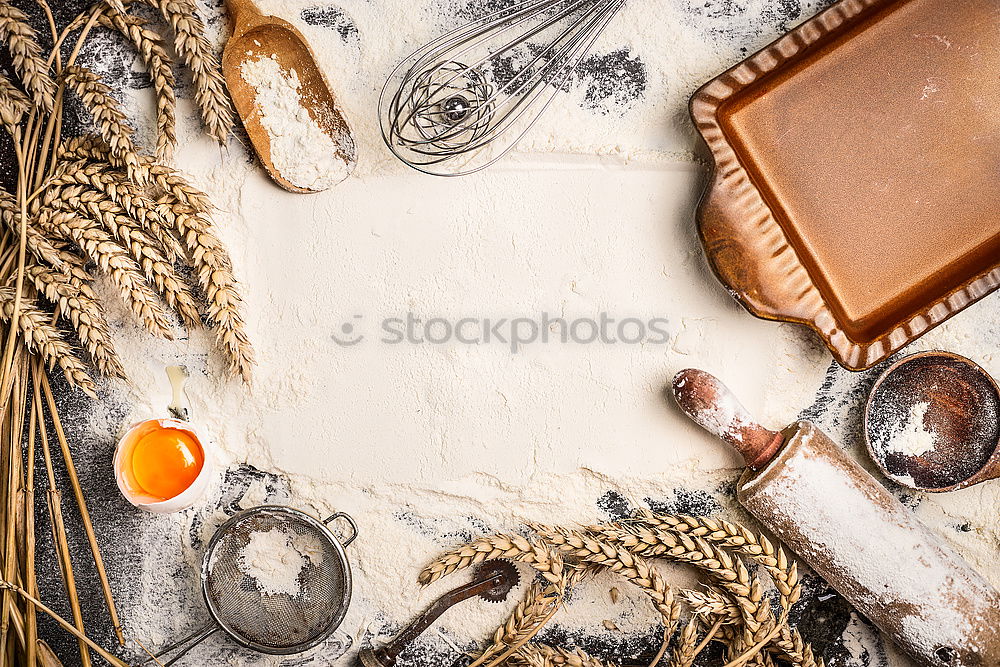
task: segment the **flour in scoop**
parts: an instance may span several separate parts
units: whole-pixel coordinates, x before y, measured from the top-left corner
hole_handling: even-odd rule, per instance
[[[269,137],[271,163],[286,181],[300,188],[317,191],[326,189],[345,179],[351,173],[341,146],[323,130],[302,103],[298,73],[293,69],[286,72],[272,56],[255,60],[245,60],[241,67],[242,78],[254,89],[256,107],[260,115],[260,120]]]

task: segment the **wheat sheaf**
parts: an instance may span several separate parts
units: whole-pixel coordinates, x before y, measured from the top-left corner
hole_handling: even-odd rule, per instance
[[[640,512],[625,521],[574,529],[530,524],[531,536],[507,535],[486,536],[443,554],[422,571],[417,580],[423,585],[486,560],[502,558],[532,566],[540,574],[504,625],[499,627],[469,667],[499,667],[504,664],[527,667],[616,667],[579,649],[553,646],[535,639],[564,602],[569,591],[585,577],[600,571],[614,573],[644,593],[659,617],[665,640],[650,666],[691,667],[711,642],[722,645],[722,667],[784,664],[796,667],[823,667],[823,663],[788,620],[788,613],[802,594],[797,565],[787,557],[782,547],[741,525],[714,518]],[[707,578],[702,589],[674,591],[657,571],[657,560],[688,564]],[[764,584],[746,565],[751,564],[766,573],[777,595],[774,601],[765,594]],[[677,629],[683,612],[688,620]]]
[[[0,319],[15,329],[26,348],[63,372],[70,384],[93,396],[97,390],[91,372],[114,378],[124,378],[125,371],[113,344],[105,306],[91,285],[102,279],[114,288],[137,323],[156,336],[172,338],[185,328],[210,327],[232,373],[249,383],[255,358],[242,315],[243,304],[228,253],[215,230],[210,199],[169,164],[176,142],[175,66],[180,63],[189,70],[207,134],[224,145],[232,129],[233,115],[216,59],[192,0],[98,1],[59,31],[45,2],[39,3],[49,21],[31,25],[30,17],[7,0],[0,0],[0,43],[10,54],[14,72],[0,75],[0,124],[13,138],[18,184],[12,191],[0,190],[0,220],[6,242],[0,252]],[[117,34],[124,48],[132,48],[148,72],[155,101],[155,144],[147,149],[139,144],[116,92],[95,72],[78,62],[88,37],[100,30]],[[81,105],[91,116],[92,130],[80,136],[63,136],[67,104]],[[148,10],[131,13],[138,5],[148,5]],[[142,17],[159,16],[161,25]]]

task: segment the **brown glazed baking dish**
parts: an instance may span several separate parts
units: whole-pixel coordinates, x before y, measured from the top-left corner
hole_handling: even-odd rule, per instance
[[[698,210],[699,231],[709,260],[718,277],[750,312],[762,318],[802,323],[816,329],[841,365],[856,370],[868,368],[1000,286],[1000,2],[996,0],[842,0],[703,86],[691,99],[691,117],[711,152],[714,170]]]

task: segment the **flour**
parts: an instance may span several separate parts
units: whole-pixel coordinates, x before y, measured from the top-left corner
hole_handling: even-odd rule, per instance
[[[588,99],[588,89],[608,82],[588,72],[559,94],[515,154],[484,173],[461,179],[437,179],[413,173],[384,148],[374,111],[384,78],[410,51],[458,23],[457,7],[472,11],[485,3],[344,0],[335,28],[306,24],[298,0],[259,0],[261,11],[289,20],[306,34],[354,132],[360,161],[354,176],[327,193],[306,197],[280,192],[235,140],[224,155],[203,135],[189,101],[180,99],[178,164],[216,202],[219,234],[228,248],[247,303],[246,320],[260,360],[253,390],[223,379],[226,366],[205,331],[162,341],[139,331],[109,293],[115,343],[134,386],[111,389],[128,414],[95,412],[92,428],[105,436],[123,423],[164,415],[170,394],[163,367],[178,362],[190,368],[190,410],[232,466],[243,461],[288,480],[286,489],[270,480],[252,485],[237,506],[275,502],[294,505],[321,517],[342,509],[356,518],[360,535],[345,550],[354,574],[354,597],[335,650],[324,644],[312,664],[331,665],[346,645],[386,638],[468,574],[456,573],[422,591],[415,582],[421,568],[445,549],[488,532],[519,530],[528,521],[570,525],[602,521],[647,503],[692,513],[684,498],[706,498],[705,511],[747,521],[728,489],[743,464],[728,448],[685,418],[663,394],[671,377],[684,367],[700,367],[720,377],[764,426],[781,429],[805,410],[863,461],[858,415],[869,376],[832,367],[829,352],[804,328],[749,317],[718,284],[702,259],[692,216],[705,176],[691,158],[697,149],[685,99],[698,85],[775,36],[791,17],[774,14],[777,3],[754,0],[726,4],[628,2],[595,45],[595,57],[623,52],[642,61],[646,88],[623,103]],[[140,578],[126,616],[132,635],[156,646],[189,632],[204,618],[197,573],[205,542],[230,511],[231,482],[220,477],[213,504],[171,517],[145,517]],[[410,311],[423,317],[516,316],[544,311],[571,316],[666,316],[670,322],[670,345],[529,346],[516,355],[490,346],[381,345],[380,321]],[[917,513],[998,583],[1000,484],[922,499]],[[642,593],[618,579],[589,582],[552,622],[604,645],[650,631],[659,620]],[[990,297],[924,339],[1000,369],[998,300]],[[530,571],[522,570],[524,582],[504,605],[472,600],[434,626],[461,649],[486,640],[523,593]],[[202,664],[227,664],[247,654],[223,642],[199,648]],[[340,347],[330,338],[346,323],[365,339],[354,347]],[[688,569],[664,568],[669,582],[683,582]],[[611,585],[622,591],[618,604],[606,603]],[[603,621],[611,620],[623,633],[608,632]]]
[[[291,535],[277,528],[267,531],[257,531],[250,534],[248,544],[240,551],[239,558],[240,569],[253,580],[258,589],[266,595],[284,594],[294,597],[302,594],[299,578],[302,571],[309,563],[309,559],[295,547]]]
[[[265,57],[257,60],[245,60],[241,66],[241,74],[244,80],[254,88],[256,108],[260,114],[260,121],[268,133],[271,162],[282,177],[297,187],[314,191],[324,190],[346,178],[350,170],[344,147],[335,142],[318,124],[303,105],[298,74],[295,70],[285,71],[274,58]]]
[[[933,450],[937,443],[937,434],[927,430],[925,424],[925,416],[930,406],[929,402],[917,402],[910,407],[905,423],[901,424],[893,433],[886,446],[887,451],[899,453],[911,457],[919,456]]]

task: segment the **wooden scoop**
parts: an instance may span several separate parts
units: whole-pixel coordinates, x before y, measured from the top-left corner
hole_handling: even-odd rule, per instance
[[[306,193],[320,191],[299,186],[291,182],[276,169],[271,158],[271,141],[255,103],[256,95],[254,88],[243,79],[241,69],[244,62],[271,57],[287,72],[295,71],[300,83],[299,89],[302,105],[317,124],[339,146],[338,154],[348,166],[344,177],[352,171],[356,160],[356,148],[349,126],[337,106],[335,98],[304,37],[294,26],[280,18],[262,15],[251,0],[226,0],[234,28],[223,54],[222,66],[230,94],[260,161],[275,182],[288,191]]]
[[[696,369],[685,369],[674,377],[672,384],[673,395],[678,405],[685,414],[703,428],[726,442],[742,455],[747,466],[756,470],[766,465],[779,450],[785,439],[782,433],[771,431],[756,423],[742,405],[722,382],[709,373]]]

